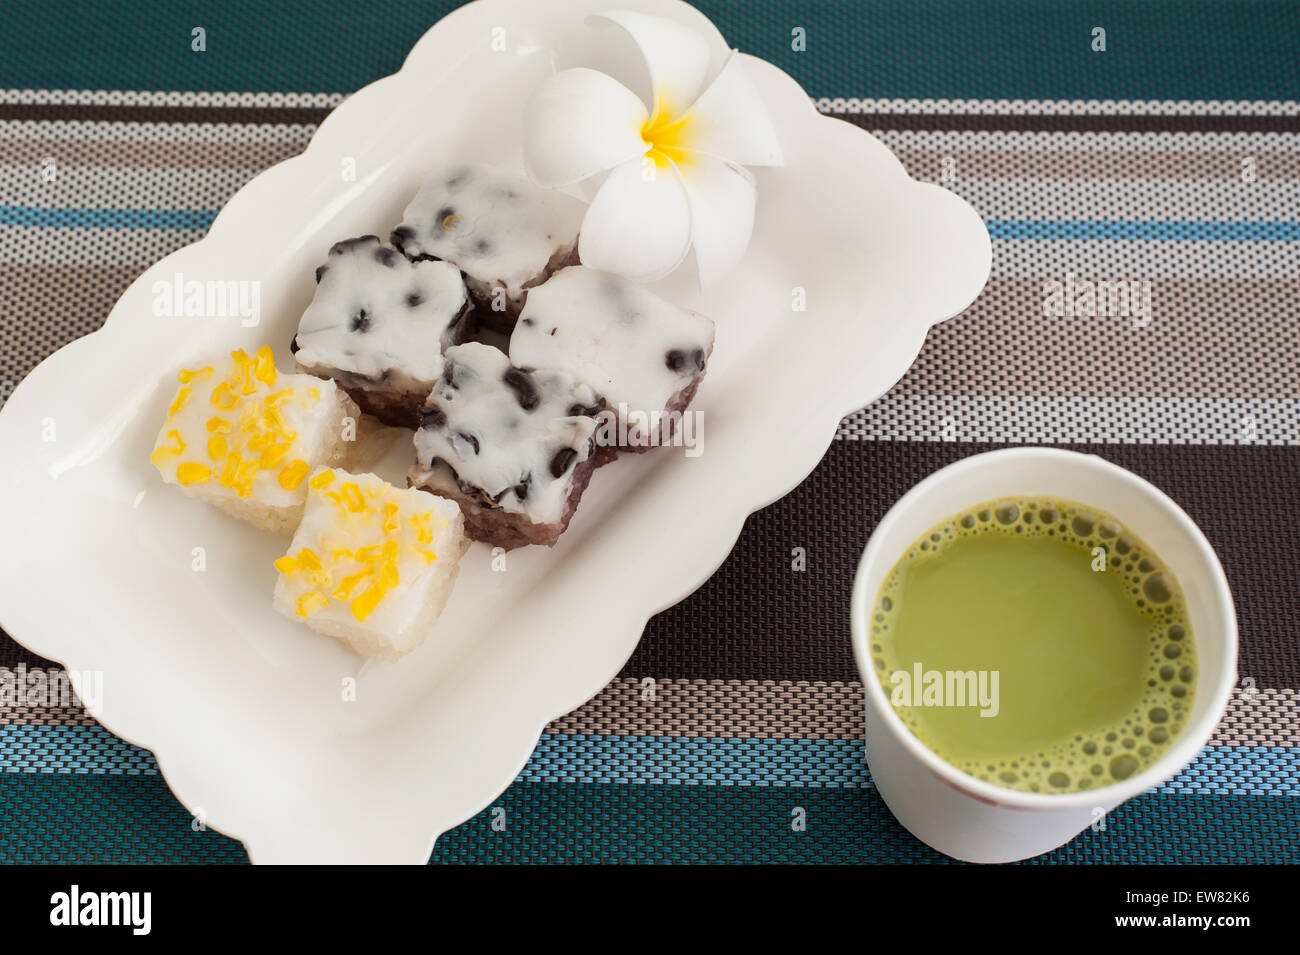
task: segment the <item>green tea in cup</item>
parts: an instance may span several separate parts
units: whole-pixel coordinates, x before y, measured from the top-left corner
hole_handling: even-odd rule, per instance
[[[918,739],[946,762],[984,781],[1012,789],[1044,793],[1073,793],[1123,780],[1155,764],[1181,730],[1191,710],[1197,676],[1195,647],[1179,583],[1156,554],[1112,515],[1073,501],[1048,498],[1009,498],[976,505],[944,521],[913,543],[881,585],[871,620],[870,643],[874,667],[895,710]]]

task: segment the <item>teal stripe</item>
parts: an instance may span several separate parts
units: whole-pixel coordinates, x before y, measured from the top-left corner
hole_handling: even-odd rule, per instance
[[[0,791],[0,863],[123,863],[130,864],[235,863],[248,861],[242,844],[208,829],[194,830],[195,820],[175,798],[159,776],[107,776],[25,775],[6,777]]]
[[[439,839],[433,855],[434,863],[762,862],[789,863],[948,862],[901,829],[873,790],[799,790],[516,783],[493,804],[504,811],[505,831],[494,830],[492,807]],[[194,832],[190,815],[174,800],[159,777],[26,776],[9,777],[0,792],[0,862],[226,863],[246,860],[240,844],[210,831]],[[1036,861],[1043,863],[1300,863],[1300,801],[1275,798],[1149,794],[1123,805],[1106,818],[1106,832],[1086,832],[1066,846]],[[798,833],[789,828],[795,807],[805,810],[807,829]]]
[[[1021,240],[1253,241],[1300,241],[1300,221],[1161,221],[987,220],[991,238]],[[218,212],[211,210],[67,208],[0,206],[0,226],[144,229],[207,229]]]
[[[995,239],[1044,240],[1151,240],[1174,241],[1300,241],[1300,222],[1280,221],[1116,221],[988,220],[986,224],[991,237]]]
[[[814,96],[1007,98],[1300,99],[1300,7],[1286,0],[1212,0],[1190,3],[1179,0],[993,0],[975,5],[962,0],[907,0],[779,2],[775,0],[699,0],[696,5],[740,48],[770,60],[792,74]],[[458,2],[318,4],[311,0],[202,2],[81,4],[72,0],[13,0],[6,4],[5,45],[0,61],[0,83],[9,88],[140,89],[349,92],[397,69],[417,38]],[[192,52],[190,30],[197,25],[207,30],[207,52]],[[1107,30],[1107,52],[1091,51],[1093,27]],[[795,29],[804,30],[805,50],[791,48]]]
[[[439,839],[432,861],[453,863],[512,862],[820,863],[951,862],[919,842],[901,828],[873,790],[822,789],[818,790],[589,786],[560,784],[512,786],[494,805],[505,810],[506,831],[494,831],[491,809]],[[1086,831],[1066,846],[1035,861],[1042,863],[1227,863],[1300,862],[1300,801],[1266,798],[1148,794],[1123,805],[1106,817],[1106,832]],[[803,808],[808,825],[803,833],[791,830],[794,809]]]
[[[544,734],[518,779],[524,782],[718,787],[799,788],[871,788],[871,781],[861,740],[726,738]],[[0,772],[38,774],[158,774],[152,754],[115,737],[101,726],[8,725],[0,728]],[[1300,797],[1300,749],[1281,747],[1211,747],[1173,779],[1157,788],[1160,792]]]
[[[0,225],[40,227],[106,228],[129,229],[207,229],[217,214],[210,210],[154,209],[57,208],[16,206],[0,206]]]

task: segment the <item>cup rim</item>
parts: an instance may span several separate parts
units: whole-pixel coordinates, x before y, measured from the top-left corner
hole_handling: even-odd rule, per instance
[[[1014,447],[970,455],[928,475],[893,504],[874,529],[856,569],[851,608],[851,633],[854,654],[867,703],[897,741],[945,783],[979,800],[1002,807],[1035,810],[1064,810],[1116,805],[1172,777],[1196,758],[1220,722],[1236,682],[1238,637],[1235,608],[1227,581],[1217,555],[1198,526],[1167,494],[1138,475],[1095,454],[1045,447]],[[867,568],[879,558],[885,531],[939,486],[974,469],[996,464],[1008,464],[1028,458],[1051,461],[1065,467],[1086,466],[1130,483],[1152,499],[1186,535],[1209,570],[1213,581],[1212,607],[1225,637],[1218,678],[1212,686],[1198,687],[1198,692],[1210,692],[1210,704],[1198,719],[1188,724],[1160,760],[1135,776],[1093,789],[1063,794],[1022,792],[989,783],[970,775],[943,760],[910,731],[888,699],[875,672],[868,646],[867,629],[876,594],[866,592]]]

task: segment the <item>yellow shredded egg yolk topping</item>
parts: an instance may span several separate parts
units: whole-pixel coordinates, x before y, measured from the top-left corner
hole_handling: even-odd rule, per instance
[[[291,492],[300,486],[311,469],[308,463],[291,455],[298,435],[291,427],[290,405],[309,408],[321,401],[319,387],[278,387],[272,350],[264,345],[251,357],[241,349],[234,352],[223,375],[210,366],[180,372],[177,377],[181,385],[171,406],[160,439],[149,459],[165,474],[174,464],[176,481],[184,486],[213,483],[232,490],[241,498],[251,497],[255,480],[264,473],[271,473],[280,487]],[[183,414],[192,423],[195,406],[203,408],[201,434],[193,424],[188,435],[177,418]]]
[[[430,510],[412,508],[409,502],[424,493],[398,489],[372,476],[356,478],[346,472],[322,468],[308,483],[308,508],[303,527],[315,531],[314,547],[301,547],[274,562],[276,569],[301,591],[294,604],[296,614],[305,618],[335,602],[346,603],[357,622],[365,622],[387,595],[402,584],[402,567],[426,567],[439,559],[431,547],[435,527],[444,528],[450,523]]]

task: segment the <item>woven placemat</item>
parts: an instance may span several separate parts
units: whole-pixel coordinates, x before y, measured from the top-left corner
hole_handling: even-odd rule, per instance
[[[881,401],[845,419],[826,459],[794,493],[749,518],[729,560],[696,594],[652,620],[625,670],[592,702],[550,725],[519,779],[497,802],[510,824],[499,832],[486,812],[439,839],[433,862],[703,861],[714,862],[946,861],[901,830],[875,793],[863,758],[860,691],[847,637],[853,568],[874,525],[891,503],[924,476],[961,457],[1010,443],[1056,444],[1099,454],[1157,483],[1191,513],[1219,552],[1238,603],[1243,684],[1206,752],[1178,777],[1114,811],[1105,824],[1036,862],[1300,862],[1300,591],[1294,586],[1300,531],[1290,519],[1300,481],[1300,108],[1300,13],[1271,3],[1117,4],[1104,20],[1083,3],[910,4],[702,3],[732,42],[791,71],[826,112],[870,130],[896,151],[914,177],[937,181],[973,202],[994,236],[993,279],[967,314],[932,331],[912,371]],[[127,284],[157,258],[198,238],[229,196],[258,171],[299,151],[342,94],[395,69],[420,33],[451,5],[306,8],[229,3],[208,18],[205,58],[188,52],[189,26],[140,3],[61,16],[50,5],[18,0],[0,46],[0,286],[4,303],[0,396],[56,348],[96,328]],[[78,707],[0,702],[0,861],[241,862],[240,844],[200,828],[168,792],[151,755],[108,734]],[[1078,280],[1136,282],[1136,314],[1061,318],[1043,313],[1049,283]],[[57,668],[0,636],[0,667],[57,681]],[[1107,51],[1089,49],[1096,25],[1107,29]],[[806,831],[789,825],[796,807],[807,812]]]

